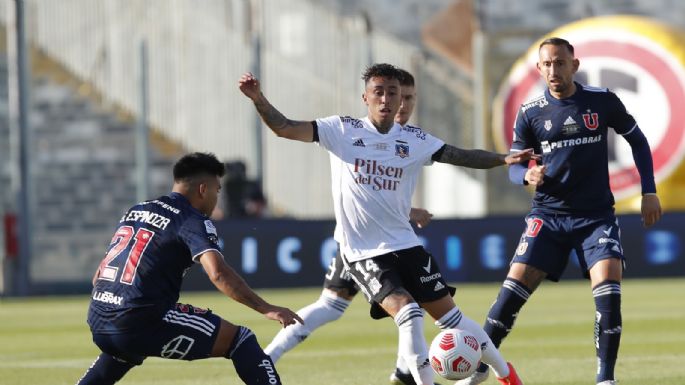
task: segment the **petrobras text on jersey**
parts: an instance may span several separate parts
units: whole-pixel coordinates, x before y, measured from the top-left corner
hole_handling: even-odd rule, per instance
[[[121,218],[120,222],[134,221],[146,223],[151,225],[162,230],[166,229],[167,225],[170,223],[170,219],[161,215],[149,211],[131,210]]]
[[[597,136],[592,136],[573,139],[569,139],[552,142],[546,141],[542,141],[541,145],[543,153],[548,153],[555,149],[559,148],[568,147],[587,144],[600,142],[602,138],[602,135],[595,135]]]
[[[123,297],[114,295],[113,293],[106,291],[97,291],[93,294],[92,298],[93,300],[105,303],[120,305],[123,300]]]

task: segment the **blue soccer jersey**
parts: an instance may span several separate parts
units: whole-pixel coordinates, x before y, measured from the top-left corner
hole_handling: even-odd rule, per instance
[[[514,129],[513,151],[534,148],[535,152],[542,155],[542,162],[546,167],[544,183],[537,187],[533,201],[533,210],[540,210],[546,212],[580,214],[592,212],[599,214],[611,211],[614,204],[614,198],[609,186],[608,151],[608,136],[610,127],[619,135],[627,135],[639,128],[618,97],[607,89],[591,87],[576,83],[577,91],[571,97],[564,99],[557,99],[551,96],[548,89],[541,95],[523,104],[518,113]]]
[[[111,241],[108,251],[99,268],[99,276],[92,292],[88,321],[93,333],[126,333],[144,326],[151,320],[160,319],[178,300],[184,272],[196,262],[195,258],[210,250],[219,251],[217,232],[213,223],[203,214],[191,206],[185,197],[177,193],[140,203],[128,210],[122,217]]]

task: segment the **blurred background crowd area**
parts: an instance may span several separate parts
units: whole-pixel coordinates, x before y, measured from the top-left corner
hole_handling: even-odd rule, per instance
[[[82,280],[92,273],[123,210],[137,201],[141,183],[137,175],[145,175],[149,197],[167,193],[171,184],[171,165],[184,151],[213,151],[228,167],[221,201],[215,219],[281,217],[309,220],[329,219],[333,216],[327,153],[315,146],[278,139],[263,127],[250,102],[237,90],[239,75],[250,70],[261,78],[263,90],[275,106],[291,118],[304,120],[333,115],[364,116],[362,70],[373,62],[389,62],[412,72],[417,80],[418,104],[411,122],[459,147],[507,151],[496,147],[492,132],[492,103],[504,78],[515,63],[540,37],[565,24],[595,16],[623,14],[645,16],[685,31],[685,2],[673,0],[330,0],[113,0],[3,1],[0,6],[0,165],[0,210],[5,230],[1,239],[6,256],[17,252],[11,227],[16,222],[18,196],[26,193],[30,209],[31,277],[35,280]],[[435,166],[427,169],[414,198],[416,206],[426,207],[440,218],[482,217],[524,213],[530,206],[530,191],[510,186],[505,168],[484,172]],[[23,4],[28,60],[28,174],[32,188],[27,192],[20,189],[15,81],[17,75],[16,6]],[[136,137],[141,120],[149,128],[146,170],[137,169]],[[666,203],[675,209],[685,207],[684,201]],[[636,211],[627,205],[622,211]]]

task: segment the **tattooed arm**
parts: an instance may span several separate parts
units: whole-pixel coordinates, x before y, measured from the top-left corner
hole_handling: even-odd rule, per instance
[[[306,142],[312,142],[314,138],[314,129],[311,121],[299,121],[288,119],[270,103],[262,93],[260,89],[259,81],[250,73],[246,73],[239,79],[239,88],[246,96],[252,100],[258,113],[266,125],[278,136],[294,140]]]
[[[458,166],[480,169],[487,169],[507,164],[508,165],[521,162],[535,157],[532,149],[528,149],[507,155],[495,153],[483,150],[467,150],[446,144],[433,156],[433,160],[442,163],[446,163]]]

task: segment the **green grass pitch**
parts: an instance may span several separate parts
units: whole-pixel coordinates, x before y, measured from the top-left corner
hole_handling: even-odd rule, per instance
[[[0,300],[0,384],[17,385],[74,384],[100,351],[92,344],[85,320],[88,301],[86,296]],[[526,385],[579,385],[594,384],[595,359],[592,339],[594,308],[588,281],[545,283],[524,308],[513,331],[500,349],[507,360],[513,361]],[[685,283],[684,279],[626,280],[623,284],[623,335],[616,373],[621,385],[685,385]],[[388,319],[373,322],[368,316],[368,306],[360,295],[352,304],[342,319],[318,330],[304,343],[285,355],[277,364],[283,383],[303,385],[385,384],[396,360],[396,326]],[[119,383],[144,385],[153,384],[241,384],[231,363],[219,358],[188,362],[149,358],[141,367],[135,368]],[[277,324],[217,293],[189,293],[182,296],[181,301],[208,308],[234,323],[246,325],[255,331],[262,346],[266,345],[279,329]],[[481,323],[499,288],[498,284],[460,284],[455,299],[466,315]],[[319,288],[281,290],[259,290],[260,294],[273,303],[297,309],[315,300],[321,292]],[[426,336],[429,341],[438,331],[427,319]],[[497,384],[492,375],[486,384]]]

